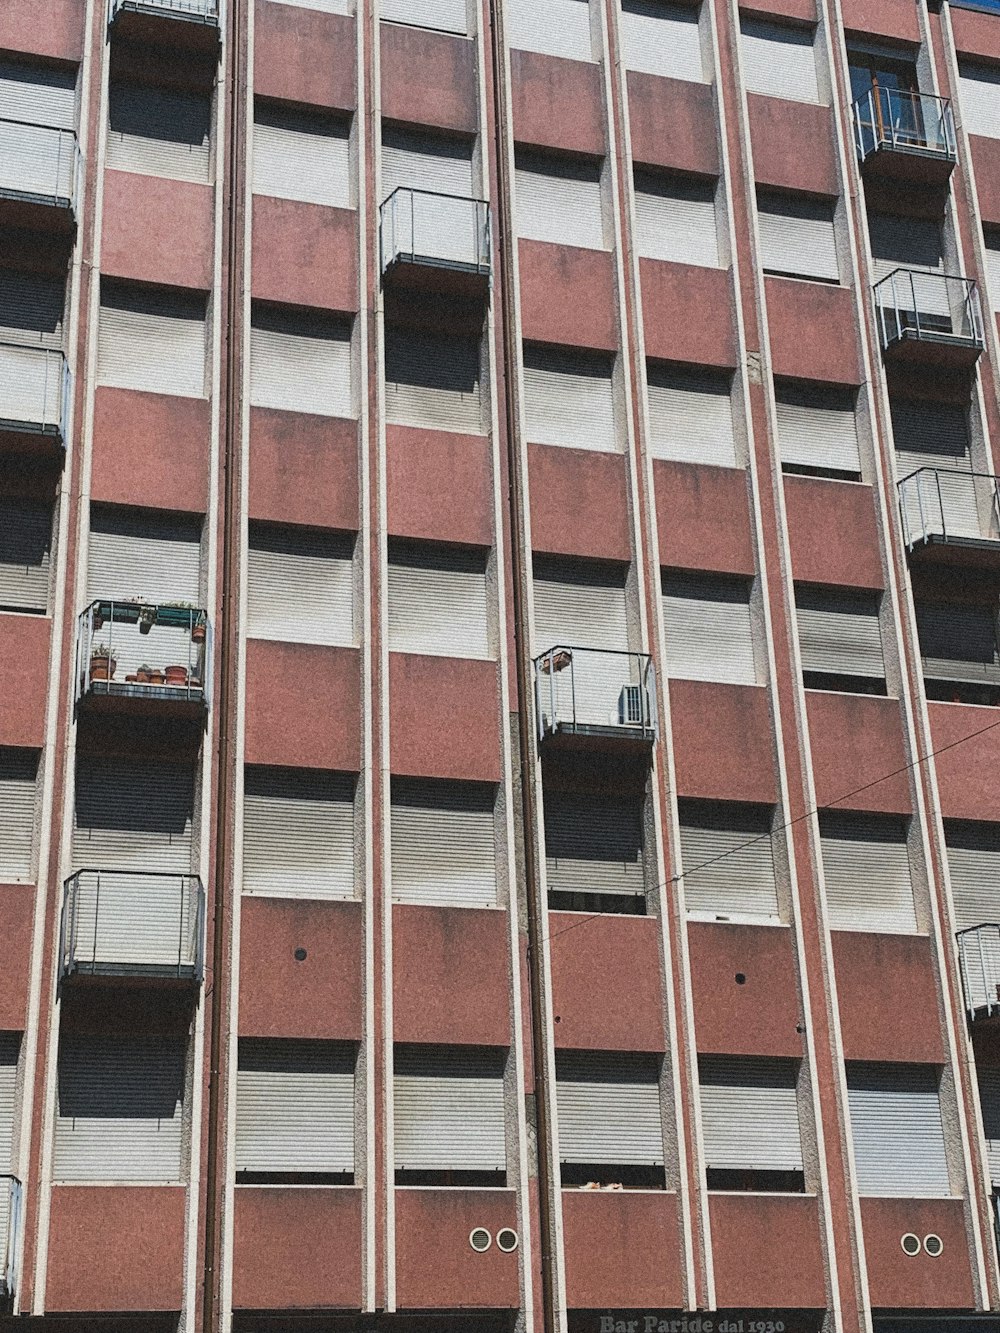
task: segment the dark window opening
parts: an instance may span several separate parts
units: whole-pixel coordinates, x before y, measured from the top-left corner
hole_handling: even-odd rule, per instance
[[[241,1185],[354,1185],[355,1177],[353,1172],[303,1172],[297,1171],[289,1172],[250,1170],[242,1170],[236,1172],[236,1184]]]
[[[802,675],[805,688],[823,691],[873,695],[883,697],[887,695],[886,683],[884,679],[805,670]]]
[[[618,1186],[624,1189],[662,1189],[666,1188],[665,1168],[661,1165],[609,1164],[594,1164],[563,1162],[561,1166],[561,1183],[564,1188],[584,1188],[591,1186],[607,1189]]]
[[[507,1183],[506,1171],[472,1170],[441,1170],[397,1169],[395,1173],[395,1185],[400,1186],[417,1186],[463,1188],[490,1188],[505,1187]]]
[[[709,1190],[728,1191],[790,1193],[805,1193],[804,1173],[800,1170],[747,1169],[733,1168],[707,1168],[707,1186]]]
[[[612,914],[647,915],[646,897],[640,895],[627,894],[591,893],[580,891],[550,890],[548,896],[548,905],[550,910],[599,914],[603,913]]]

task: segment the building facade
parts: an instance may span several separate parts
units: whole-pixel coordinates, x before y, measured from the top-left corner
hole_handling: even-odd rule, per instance
[[[1000,1184],[1000,511],[1000,15],[972,0],[263,0],[3,0],[0,13],[0,1247],[7,1314],[91,1329],[340,1329],[370,1333],[855,1333],[906,1328],[919,1315],[965,1330],[1000,1313],[997,1225]]]

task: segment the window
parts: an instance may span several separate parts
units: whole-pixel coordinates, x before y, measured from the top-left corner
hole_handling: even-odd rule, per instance
[[[593,59],[589,6],[586,0],[550,0],[543,6],[528,0],[513,0],[508,13],[508,34],[511,47],[575,60],[588,61]]]
[[[620,1053],[556,1051],[556,1094],[561,1180],[563,1187],[586,1186],[592,1182],[607,1186],[664,1188],[664,1149],[659,1082],[659,1060],[654,1056]]]
[[[984,236],[984,253],[989,303],[994,311],[1000,312],[1000,230],[989,230]]]
[[[0,121],[4,121],[4,150],[0,155],[0,186],[23,195],[66,201],[72,200],[76,173],[75,143],[71,136],[76,124],[76,71],[57,70],[39,65],[0,60]]]
[[[353,537],[341,534],[254,522],[249,527],[247,631],[250,637],[318,644],[349,646],[355,644]]]
[[[247,765],[244,772],[243,893],[273,897],[313,899],[352,899],[355,895],[354,776],[326,771]]]
[[[93,504],[90,513],[87,590],[88,599],[138,600],[156,603],[179,602],[197,603],[200,595],[201,519],[191,515],[171,514],[160,511],[129,509]]]
[[[13,1153],[15,1112],[17,1092],[17,1080],[21,1033],[10,1031],[0,1032],[0,1175],[11,1174],[14,1169]],[[8,1208],[0,1202],[0,1252],[6,1253],[6,1248],[10,1220]]]
[[[915,63],[911,60],[900,59],[898,51],[891,48],[884,50],[849,48],[848,54],[852,96],[856,100],[867,97],[874,90],[892,93],[910,94],[919,92]],[[893,106],[895,111],[902,103],[894,99]]]
[[[964,127],[968,134],[1000,138],[1000,66],[973,63],[962,61],[959,66],[959,104]]]
[[[834,204],[830,201],[820,201],[792,195],[758,191],[758,218],[761,264],[765,273],[838,283],[840,276],[834,220]]]
[[[606,244],[602,208],[599,162],[564,158],[550,154],[530,153],[518,150],[516,157],[515,184],[515,211],[517,234],[520,238],[583,248],[604,249]],[[567,0],[567,3],[580,4],[583,0]]]
[[[777,435],[782,467],[785,472],[859,480],[861,469],[855,392],[803,382],[782,381],[775,384]]]
[[[917,928],[907,836],[907,820],[896,816],[855,812],[825,811],[818,815],[829,921],[833,929],[890,933],[915,933]]]
[[[742,684],[757,684],[749,579],[712,574],[662,571],[662,589],[666,644],[666,669],[669,677]]]
[[[925,693],[929,699],[992,706],[1000,704],[1000,648],[998,644],[996,599],[983,601],[934,601],[915,598],[915,609],[923,670]]]
[[[395,1184],[400,1185],[496,1186],[506,1184],[506,1147],[503,1074],[504,1052],[483,1048],[457,1048],[397,1045],[394,1051]]]
[[[795,593],[799,643],[805,687],[810,688],[885,695],[885,671],[876,595],[845,590],[797,585]]]
[[[429,29],[465,35],[469,31],[465,0],[383,0],[380,13],[382,19]]]
[[[553,910],[642,915],[646,913],[641,796],[637,793],[584,793],[548,789],[544,795],[546,873],[549,907]]]
[[[38,765],[39,756],[36,750],[0,746],[0,882],[8,883],[31,882],[34,877],[34,838]]]
[[[354,13],[354,6],[351,0],[271,0],[272,3],[282,3],[324,12],[350,15]]]
[[[0,119],[39,126],[70,130],[76,129],[76,72],[23,62],[5,59],[0,61]]]
[[[647,361],[647,391],[651,448],[654,458],[727,467],[738,467],[730,374],[702,368],[688,368]]]
[[[174,289],[146,287],[103,278],[101,282],[101,305],[98,338],[97,383],[107,386],[197,398],[205,396],[206,356],[206,304],[204,295]]]
[[[983,1056],[977,1053],[976,1068],[984,1137],[986,1142],[986,1152],[992,1186],[995,1193],[1000,1183],[1000,1066],[983,1063]]]
[[[112,82],[109,91],[109,128],[105,163],[109,168],[207,184],[211,178],[211,128],[212,108],[210,95],[141,84]]]
[[[238,1046],[235,1147],[237,1183],[353,1183],[355,1167],[355,1049],[348,1045],[326,1041],[240,1038]]]
[[[63,428],[65,374],[62,356],[65,283],[63,278],[44,273],[6,267],[0,269],[0,421],[52,433]],[[0,164],[0,189],[4,183]]]
[[[65,281],[63,277],[25,269],[2,267],[0,271],[0,342],[24,347],[61,351],[63,346],[63,322],[65,299]]]
[[[716,218],[716,182],[697,178],[635,170],[635,204],[638,254],[643,257],[707,267],[719,267],[721,263]]]
[[[489,908],[497,905],[496,835],[494,814],[496,788],[488,784],[393,777],[391,783],[391,869],[393,901],[405,903]]]
[[[48,610],[53,513],[51,504],[45,501],[0,494],[0,610],[9,611],[44,613]]]
[[[797,1064],[792,1060],[730,1056],[702,1056],[699,1060],[700,1104],[708,1189],[797,1192],[804,1191],[803,1161],[796,1091]]]
[[[613,380],[613,357],[580,349],[570,349],[527,343],[524,347],[524,413],[526,438],[528,442],[611,452],[621,447],[616,431]]]
[[[854,1063],[847,1066],[848,1099],[858,1192],[863,1196],[942,1197],[951,1194],[938,1089],[938,1069],[926,1066]]]
[[[74,823],[71,838],[71,856],[74,867],[137,873],[139,880],[133,883],[137,911],[141,911],[140,895],[145,891],[153,895],[156,885],[142,883],[141,873],[185,875],[192,872],[194,803],[194,770],[191,763],[174,763],[146,759],[77,755]]]
[[[493,651],[489,614],[487,608],[486,553],[479,551],[391,540],[389,548],[388,591],[389,646],[391,651],[468,658],[491,658]]]
[[[805,103],[817,103],[823,100],[820,92],[813,30],[788,27],[744,18],[741,22],[743,78],[747,91]]]
[[[252,406],[333,417],[350,418],[356,415],[353,381],[351,328],[349,320],[323,312],[300,310],[254,302],[250,335],[250,401]]]
[[[475,196],[472,140],[450,138],[385,125],[382,132],[382,200],[386,199],[398,188],[408,188],[467,198]],[[468,214],[462,213],[461,217],[468,223]]]
[[[961,404],[892,396],[890,403],[896,454],[896,471],[906,541],[921,541],[927,536],[968,537],[977,540],[984,534],[979,509],[991,506],[993,486],[984,478],[974,477],[969,434],[968,407]]]
[[[437,332],[426,329],[387,325],[385,336],[385,416],[389,423],[475,434],[483,433],[483,406],[480,341],[478,337]]]
[[[876,283],[901,267],[936,273],[943,272],[944,263],[941,227],[938,220],[870,212],[868,216],[868,228],[873,261],[873,276]],[[924,291],[929,293],[929,285],[925,284],[920,289],[922,303]],[[942,299],[947,311],[947,296],[943,294]]]
[[[252,163],[252,187],[255,194],[343,208],[352,208],[353,200],[349,124],[345,118],[322,115],[259,100],[255,103]]]
[[[751,921],[763,924],[778,924],[780,916],[773,842],[774,810],[769,806],[738,803],[680,799],[678,808],[685,902],[690,917],[719,921]]]
[[[997,903],[997,887],[1000,882],[1000,823],[947,820],[944,825],[946,848],[956,927],[960,931],[998,920]]]
[[[621,35],[625,65],[627,70],[696,82],[705,82],[705,65],[700,36],[698,8],[655,0],[622,0]]]

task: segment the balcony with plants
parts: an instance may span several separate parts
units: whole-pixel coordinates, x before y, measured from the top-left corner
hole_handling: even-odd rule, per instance
[[[183,602],[156,604],[135,601],[95,600],[79,618],[77,676],[77,705],[150,713],[199,714],[207,710],[211,662],[211,631],[205,611]]]

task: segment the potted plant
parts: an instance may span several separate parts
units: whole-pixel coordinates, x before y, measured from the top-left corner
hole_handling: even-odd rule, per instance
[[[94,643],[91,650],[90,674],[92,680],[108,681],[113,679],[117,665],[107,644],[101,643]]]
[[[165,683],[169,686],[186,686],[188,682],[188,667],[181,665],[168,665],[165,669]]]
[[[149,683],[150,679],[151,668],[148,663],[143,663],[138,666],[136,670],[136,679],[138,683]]]
[[[206,618],[204,612],[199,611],[196,616],[192,628],[191,638],[193,642],[200,643],[204,642],[206,638]]]
[[[149,669],[149,683],[157,685],[161,685],[165,683],[165,674],[163,670],[157,669]]]

